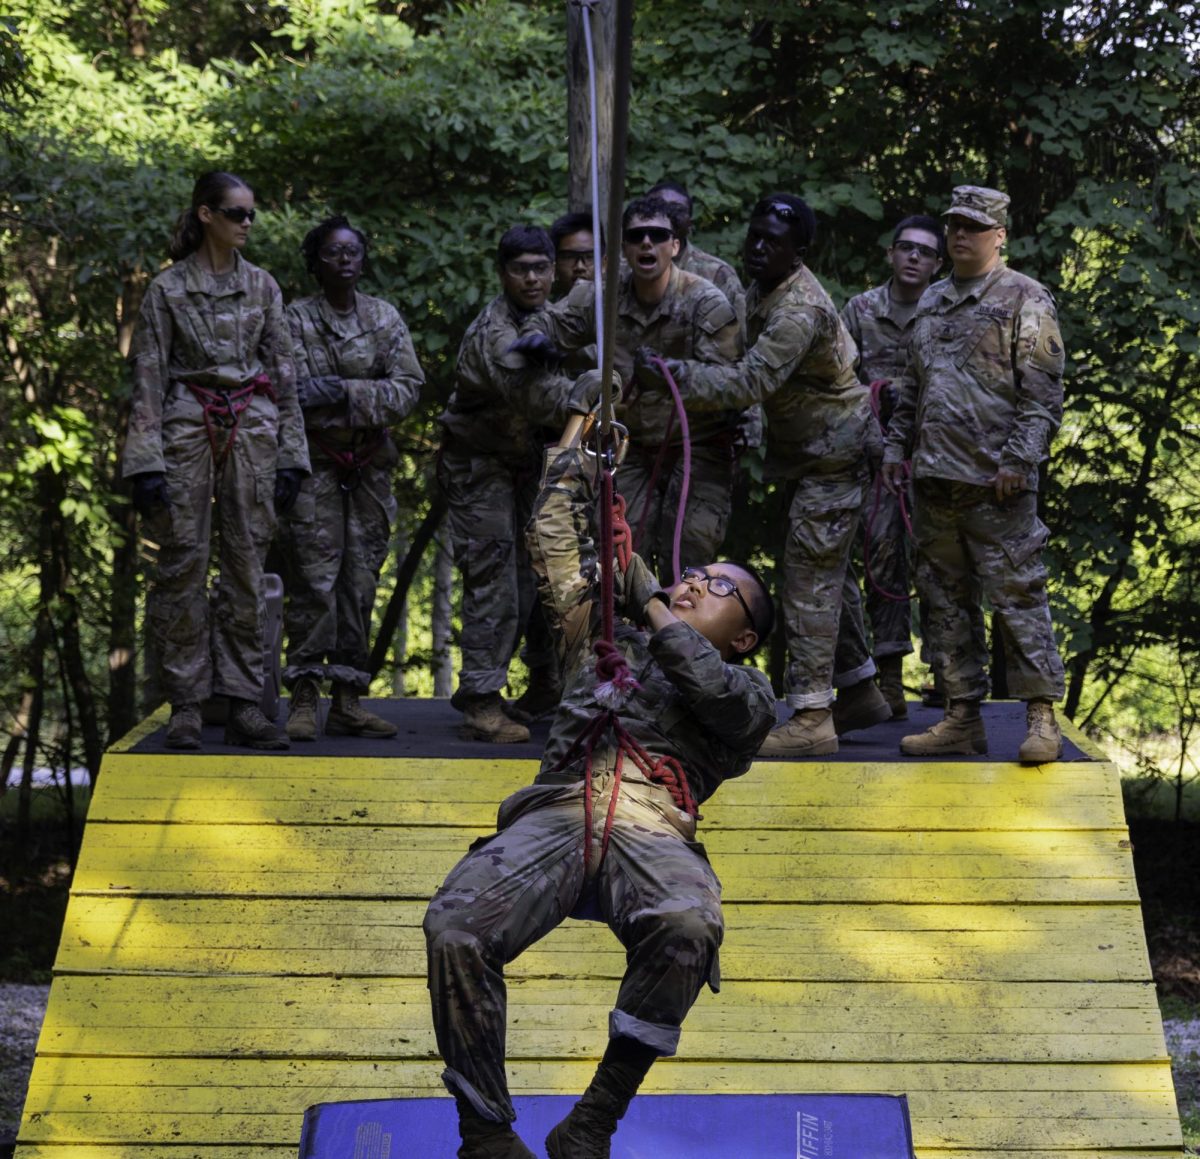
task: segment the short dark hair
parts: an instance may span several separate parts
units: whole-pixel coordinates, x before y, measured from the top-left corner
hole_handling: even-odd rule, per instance
[[[672,213],[670,204],[659,198],[647,195],[634,199],[627,204],[622,215],[622,229],[627,228],[631,220],[636,217],[643,218],[664,217],[671,222],[672,231],[676,231],[675,218]]]
[[[754,647],[740,655],[750,657],[761,648],[773,630],[775,618],[775,608],[773,596],[764,579],[754,566],[738,560],[718,560],[720,564],[736,567],[746,574],[755,582],[750,592],[744,593],[746,600],[750,607],[752,625],[758,637]]]
[[[541,226],[524,224],[510,227],[502,236],[499,242],[497,252],[497,267],[502,271],[508,262],[522,254],[531,253],[543,254],[552,262],[555,257],[555,247],[548,232]]]
[[[929,233],[937,238],[937,246],[939,259],[944,259],[946,255],[946,249],[943,224],[931,216],[927,215],[911,215],[904,218],[898,223],[893,232],[892,245],[899,241],[902,233],[908,229],[917,229]]]
[[[549,232],[556,251],[564,238],[573,234],[581,232],[594,233],[594,225],[591,210],[576,212],[570,212],[561,216],[552,223]],[[600,231],[601,253],[606,251],[604,228],[601,224]]]
[[[796,195],[783,192],[771,192],[760,198],[751,211],[751,217],[766,216],[772,214],[772,206],[782,206],[787,212],[783,214],[775,213],[781,220],[785,220],[791,229],[794,241],[798,249],[804,251],[813,243],[816,231],[816,215],[803,199]]]
[[[675,193],[681,196],[686,200],[689,216],[694,212],[694,199],[684,185],[676,181],[668,179],[663,179],[654,184],[647,192],[647,196],[652,196],[661,191],[667,191]]]
[[[347,230],[355,235],[363,249],[364,265],[369,248],[369,240],[364,233],[352,225],[344,215],[334,215],[323,220],[306,234],[301,244],[301,252],[304,258],[307,271],[319,280],[321,264],[319,252],[329,236],[339,230]]]

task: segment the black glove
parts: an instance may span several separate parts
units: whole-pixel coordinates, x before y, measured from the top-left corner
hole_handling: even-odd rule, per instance
[[[645,623],[645,608],[652,599],[659,599],[668,604],[669,599],[649,567],[640,556],[635,553],[631,557],[629,565],[623,574],[617,569],[617,590],[615,594],[627,617],[639,624]]]
[[[548,336],[538,331],[534,331],[520,337],[510,345],[507,352],[518,352],[529,362],[550,369],[556,369],[564,360],[565,356],[554,344]]]
[[[602,391],[602,375],[599,369],[590,369],[580,374],[573,384],[567,400],[568,409],[572,412],[585,415],[591,413],[599,402]]]
[[[643,346],[638,348],[635,354],[634,379],[641,389],[664,391],[669,389],[664,371],[659,362],[663,363],[670,372],[677,385],[682,385],[686,376],[686,363],[679,360],[661,358],[653,348]]]
[[[343,380],[335,375],[297,380],[297,394],[299,403],[302,409],[336,405],[346,399],[346,388]]]
[[[132,477],[132,501],[135,508],[142,517],[149,517],[158,508],[169,504],[169,495],[164,472],[146,472]]]
[[[276,472],[274,491],[274,500],[276,513],[286,513],[295,504],[305,477],[305,472],[297,468],[278,468]]]

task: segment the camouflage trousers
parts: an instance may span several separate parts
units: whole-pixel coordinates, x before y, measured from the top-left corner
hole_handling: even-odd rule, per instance
[[[876,669],[867,646],[862,614],[862,597],[850,558],[859,524],[864,488],[861,479],[810,477],[798,481],[790,506],[788,531],[784,554],[780,595],[789,658],[785,676],[786,701],[796,709],[823,708],[833,703],[833,688],[854,684],[875,674]]]
[[[992,488],[934,479],[920,479],[915,482],[918,586],[929,606],[928,627],[934,665],[942,670],[948,698],[976,700],[989,692],[987,641],[981,599],[992,606],[1005,652],[1009,693],[1016,699],[1061,699],[1064,693],[1064,670],[1054,634],[1046,590],[1046,570],[1040,558],[1049,531],[1037,516],[1037,493],[1023,491],[1004,503],[996,501]]]
[[[202,701],[214,693],[257,702],[262,694],[265,613],[261,597],[264,558],[275,529],[274,488],[277,453],[277,410],[266,396],[254,396],[246,408],[222,466],[217,469],[200,405],[191,393],[181,386],[173,388],[164,400],[162,430],[168,505],[155,511],[144,523],[145,537],[158,543],[157,561],[147,601],[147,621],[158,650],[163,694],[171,704]],[[210,615],[207,581],[215,532],[218,584]],[[226,447],[228,432],[219,433],[218,454]]]
[[[912,602],[907,598],[910,588],[909,538],[901,510],[899,498],[886,490],[878,475],[868,489],[863,515],[861,539],[863,551],[866,616],[871,629],[872,651],[875,658],[912,653]],[[906,501],[910,515],[912,506],[910,491]],[[903,599],[888,598],[899,594]]]
[[[499,1122],[515,1118],[505,1076],[506,998],[503,967],[571,915],[597,917],[609,925],[626,950],[626,968],[609,1021],[610,1037],[629,1037],[666,1056],[676,1052],[682,1022],[706,982],[715,990],[719,983],[717,959],[723,932],[719,882],[694,836],[694,820],[677,810],[667,790],[627,774],[622,779],[608,851],[597,868],[598,852],[613,786],[612,772],[593,773],[593,847],[584,872],[583,782],[567,786],[530,786],[508,797],[499,808],[498,833],[476,842],[432,898],[424,922],[428,954],[428,978],[437,1044],[446,1066],[443,1078],[450,1091],[465,1096],[481,1115]],[[613,763],[597,758],[593,768]]]
[[[285,622],[288,644],[283,683],[291,689],[300,678],[328,679],[349,685],[363,693],[370,685],[369,661],[372,615],[380,571],[389,549],[391,529],[397,507],[391,484],[391,470],[398,458],[392,443],[385,439],[369,462],[351,477],[309,440],[312,474],[305,480],[293,508],[280,519],[279,542],[284,561],[286,600]]]
[[[669,447],[654,486],[650,489],[658,448],[633,446],[617,474],[617,489],[626,501],[626,518],[635,536],[635,548],[664,584],[672,584],[679,578],[672,573],[673,542],[684,476],[682,449]],[[693,446],[686,508],[680,543],[680,568],[716,562],[725,536],[730,513],[736,459],[730,446]]]
[[[469,697],[501,691],[507,684],[509,664],[524,633],[527,643],[522,657],[530,669],[556,666],[555,644],[536,596],[536,580],[525,543],[525,531],[537,491],[540,462],[515,463],[494,455],[472,453],[447,445],[438,458],[437,479],[448,501],[448,520],[453,552],[461,583],[461,665],[458,692]]]

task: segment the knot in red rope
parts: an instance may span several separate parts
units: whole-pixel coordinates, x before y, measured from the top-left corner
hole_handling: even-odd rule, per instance
[[[593,644],[597,659],[595,668],[597,680],[595,692],[596,699],[608,709],[620,708],[640,686],[633,675],[621,650],[611,641],[599,639]]]
[[[633,553],[632,532],[626,518],[626,502],[623,496],[614,492],[612,515],[612,527],[613,549],[622,573],[627,570]]]

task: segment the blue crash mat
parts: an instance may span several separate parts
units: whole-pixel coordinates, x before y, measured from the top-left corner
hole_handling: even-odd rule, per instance
[[[641,1095],[634,1100],[613,1141],[611,1159],[914,1159],[906,1096],[874,1094],[806,1095]],[[321,1103],[306,1110],[299,1159],[454,1159],[459,1142],[455,1105],[449,1097]],[[517,1131],[537,1156],[545,1156],[543,1139],[576,1102],[574,1096],[527,1096],[514,1098]]]

